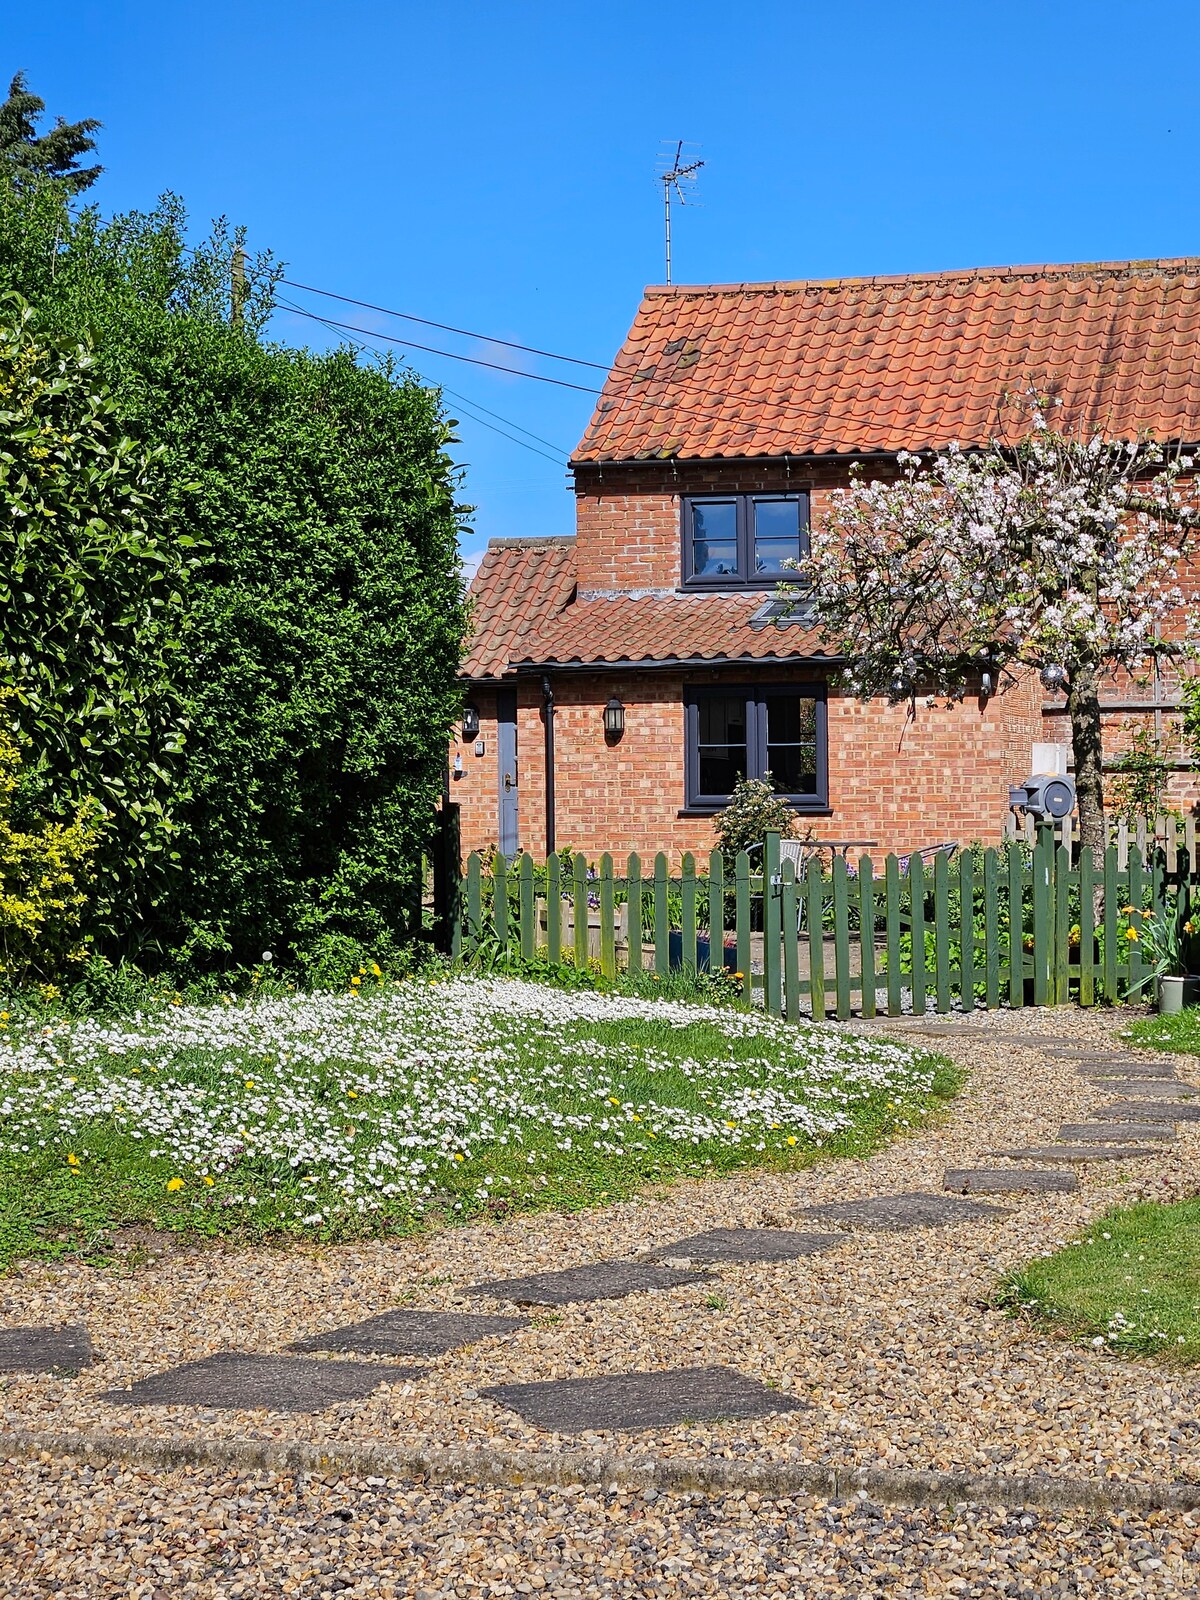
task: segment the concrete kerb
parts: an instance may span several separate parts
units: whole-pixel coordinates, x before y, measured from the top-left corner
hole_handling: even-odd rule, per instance
[[[88,1463],[115,1462],[158,1469],[201,1467],[238,1471],[263,1471],[317,1478],[371,1478],[485,1486],[586,1487],[726,1494],[752,1492],[770,1499],[862,1497],[883,1504],[938,1507],[972,1504],[1065,1511],[1186,1513],[1200,1509],[1200,1483],[1148,1483],[1033,1475],[842,1467],[816,1463],[777,1463],[667,1457],[622,1457],[571,1450],[546,1452],[481,1448],[407,1450],[390,1447],[351,1446],[320,1449],[307,1445],[254,1440],[171,1439],[106,1433],[0,1430],[0,1458],[72,1457]]]

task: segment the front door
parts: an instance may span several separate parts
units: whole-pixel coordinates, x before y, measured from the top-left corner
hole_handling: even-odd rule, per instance
[[[502,689],[497,692],[498,753],[498,847],[501,853],[508,857],[515,855],[519,848],[518,780],[517,739],[517,698],[515,689]]]

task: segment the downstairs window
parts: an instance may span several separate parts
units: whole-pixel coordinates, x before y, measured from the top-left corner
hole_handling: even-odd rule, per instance
[[[823,685],[805,684],[739,688],[716,686],[685,690],[686,803],[689,808],[718,809],[726,804],[739,777],[770,778],[778,790],[799,809],[823,809],[827,803],[826,703]]]

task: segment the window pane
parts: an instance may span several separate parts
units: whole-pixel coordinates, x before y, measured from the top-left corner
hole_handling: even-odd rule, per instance
[[[706,696],[698,700],[698,779],[699,793],[706,796],[724,796],[730,794],[739,778],[745,775],[747,766],[747,706],[744,694],[730,697]]]
[[[692,503],[692,570],[694,577],[710,576],[737,575],[737,511],[735,502]]]
[[[804,696],[770,697],[766,702],[767,724],[767,767],[778,789],[788,794],[815,794],[817,790],[817,708],[814,699]]]
[[[739,779],[745,776],[746,762],[745,746],[737,747],[711,747],[701,750],[699,756],[699,794],[720,797],[730,795]]]
[[[755,569],[760,573],[783,573],[783,560],[798,560],[801,553],[801,501],[755,501],[753,505],[754,515]]]

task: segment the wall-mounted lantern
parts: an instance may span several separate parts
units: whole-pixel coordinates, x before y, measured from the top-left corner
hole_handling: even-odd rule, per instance
[[[478,709],[474,705],[467,703],[463,709],[461,723],[461,735],[464,742],[471,741],[478,736],[480,728],[480,721]]]
[[[615,743],[622,737],[625,729],[625,709],[622,702],[614,695],[606,704],[603,714],[603,721],[606,740]]]

